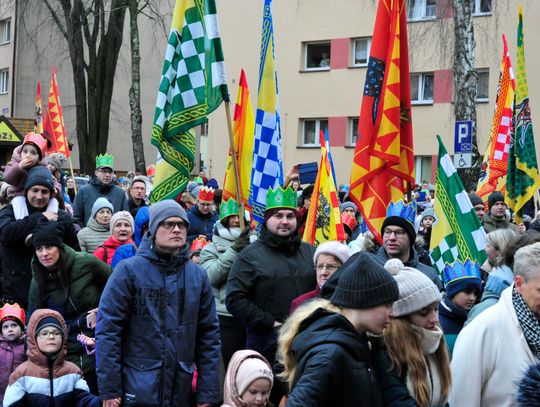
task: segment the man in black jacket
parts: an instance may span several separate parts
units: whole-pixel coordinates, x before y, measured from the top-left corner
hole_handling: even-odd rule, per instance
[[[258,239],[243,250],[232,265],[227,284],[226,306],[230,313],[247,328],[247,340],[246,347],[257,351],[267,358],[270,363],[274,363],[277,344],[277,330],[288,316],[291,301],[298,296],[311,290],[316,282],[316,275],[313,266],[313,257],[315,249],[310,245],[302,241],[297,232],[296,205],[296,193],[290,188],[268,190],[265,218]]]
[[[28,305],[28,293],[32,276],[31,271],[31,262],[34,252],[31,245],[26,245],[27,238],[32,234],[35,227],[41,222],[56,221],[63,232],[62,238],[64,243],[78,251],[80,249],[74,226],[68,213],[58,208],[58,202],[55,197],[54,179],[48,168],[37,166],[28,171],[28,177],[24,187],[25,196],[15,196],[10,203],[0,211],[0,242],[2,254],[2,303],[11,302],[16,302],[26,309]]]

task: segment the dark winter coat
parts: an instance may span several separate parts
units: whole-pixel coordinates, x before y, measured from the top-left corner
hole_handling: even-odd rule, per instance
[[[457,337],[464,325],[469,311],[462,308],[453,303],[450,298],[446,297],[443,300],[439,305],[439,320],[441,328],[444,333],[450,355],[452,354]]]
[[[36,315],[30,320],[28,327],[28,361],[18,366],[14,373],[10,376],[9,385],[4,396],[4,407],[100,407],[101,403],[98,397],[90,393],[88,386],[82,376],[82,371],[74,364],[65,360],[66,353],[65,342],[55,359],[49,358],[38,349],[36,341],[36,328],[39,322],[46,317],[59,315],[48,310],[44,309],[36,311]],[[63,323],[64,339],[67,333],[67,327]]]
[[[188,234],[187,239],[189,245],[197,236],[201,235],[205,235],[207,240],[212,240],[214,224],[219,220],[218,215],[211,212],[207,214],[201,213],[196,203],[187,213],[190,225],[189,226]]]
[[[257,351],[267,358],[272,364],[276,347],[276,333],[273,328],[275,321],[284,322],[288,316],[292,300],[304,293],[311,290],[316,284],[316,274],[313,268],[314,247],[300,240],[297,234],[287,238],[278,237],[269,232],[263,224],[259,238],[240,253],[232,265],[227,284],[226,306],[230,313],[247,328],[247,347]]]
[[[192,377],[196,366],[198,373],[196,403],[217,403],[219,396],[219,372],[220,356],[219,329],[213,294],[205,271],[187,260],[187,247],[180,255],[172,257],[157,252],[149,238],[145,237],[141,243],[137,255],[119,263],[107,284],[100,302],[96,332],[97,344],[97,372],[101,399],[123,398],[123,405],[166,406],[190,406]]]
[[[482,224],[486,233],[489,233],[495,230],[500,229],[504,229],[508,228],[515,232],[516,232],[516,225],[508,221],[505,217],[501,219],[496,219],[491,216],[490,213],[486,213],[482,221]]]
[[[26,359],[26,348],[24,339],[22,338],[12,341],[7,341],[0,336],[0,406],[2,406],[2,402],[7,385],[8,385],[9,377],[19,365],[23,363]]]
[[[40,221],[47,222],[47,218],[41,213],[28,206],[29,215],[19,220],[15,219],[14,208],[11,204],[0,210],[0,243],[3,247],[2,266],[2,296],[6,299],[21,305],[24,309],[28,309],[28,293],[32,277],[31,268],[31,263],[34,253],[34,248],[26,245],[25,241]],[[62,210],[58,210],[58,225],[63,231],[63,242],[76,250],[80,249],[74,226],[68,213]]]
[[[379,382],[375,374],[373,358],[366,335],[359,335],[351,324],[343,315],[329,312],[319,308],[301,324],[298,335],[293,340],[291,349],[297,364],[293,384],[288,398],[287,407],[342,407],[357,406],[376,407],[383,406],[383,399]]]
[[[85,373],[95,371],[95,356],[87,354],[86,349],[76,339],[77,334],[82,333],[94,338],[94,330],[88,329],[86,323],[87,312],[98,307],[101,294],[110,275],[111,271],[109,267],[91,254],[84,252],[76,252],[64,245],[61,249],[60,271],[47,271],[34,259],[32,264],[33,276],[30,288],[28,313],[30,315],[39,308],[48,308],[58,311],[64,318],[68,327],[67,360],[77,364]],[[64,291],[60,275],[65,275],[66,292]],[[40,292],[39,278],[43,279],[43,293]]]
[[[113,213],[124,210],[128,211],[128,200],[125,191],[121,188],[113,184],[102,184],[97,177],[92,177],[89,183],[81,187],[78,191],[73,204],[74,216],[74,222],[77,223],[83,227],[88,224],[88,219],[90,218],[93,205],[98,197],[103,197],[110,201],[113,206]]]

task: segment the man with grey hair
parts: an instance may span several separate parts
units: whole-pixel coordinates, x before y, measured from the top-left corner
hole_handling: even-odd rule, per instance
[[[498,303],[482,313],[461,331],[455,346],[451,365],[452,375],[452,390],[449,402],[450,406],[496,406],[500,407],[513,406],[519,380],[528,366],[536,362],[540,356],[540,243],[535,243],[528,246],[523,247],[516,252],[514,262],[514,283],[503,292]]]

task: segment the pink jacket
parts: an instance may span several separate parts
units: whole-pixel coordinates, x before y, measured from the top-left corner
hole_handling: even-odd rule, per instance
[[[15,341],[7,341],[0,336],[0,406],[4,396],[4,394],[9,381],[10,376],[19,365],[26,361],[26,353],[24,341],[22,338]]]

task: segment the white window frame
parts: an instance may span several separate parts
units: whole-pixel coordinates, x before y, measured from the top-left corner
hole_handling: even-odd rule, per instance
[[[489,69],[485,68],[487,69],[477,69],[478,79],[480,78],[480,74],[487,74],[488,88],[488,93],[487,97],[478,97],[479,81],[477,83],[477,93],[476,102],[489,102]]]
[[[11,19],[6,19],[1,21],[0,20],[0,25],[1,31],[0,36],[1,34],[0,41],[0,45],[10,43],[11,39]]]
[[[492,14],[493,6],[493,0],[489,0],[491,1],[491,11],[484,12],[478,11],[476,10],[480,10],[482,0],[473,0],[473,16],[483,16],[490,15]]]
[[[420,185],[422,184],[424,180],[431,180],[432,176],[432,171],[428,174],[422,174],[423,165],[424,160],[429,160],[429,162],[430,168],[433,164],[433,158],[430,156],[421,156],[419,155],[414,157],[415,167],[415,180],[416,184]],[[431,183],[431,181],[427,182]]]
[[[416,7],[412,8],[411,9],[410,4],[411,0],[407,0],[406,3],[407,17],[407,21],[418,21],[433,20],[437,18],[436,13],[436,1],[434,0],[414,0]],[[435,4],[429,5],[429,7],[427,3],[429,1],[434,1]],[[414,14],[411,12],[414,11]]]
[[[354,38],[352,39],[351,56],[351,66],[356,67],[364,67],[368,66],[370,50],[371,49],[372,37],[361,37],[359,38]],[[366,54],[366,62],[364,63],[356,63],[357,44],[361,41],[366,41],[367,45]]]
[[[357,140],[358,142],[358,134],[356,135],[357,139],[353,141],[355,130],[357,133],[358,129],[359,117],[350,117],[349,120],[349,128],[347,141],[347,145],[352,147],[356,146]]]
[[[426,99],[424,94],[425,90],[425,79],[427,76],[431,76],[434,85],[434,72],[426,72],[422,73],[410,73],[411,81],[411,105],[430,105],[434,103],[433,98],[433,94],[431,99]],[[418,76],[419,80],[418,81],[418,99],[412,99],[412,76]],[[434,88],[433,91],[434,94]]]
[[[303,71],[326,71],[330,70],[331,41],[313,41],[311,42],[305,42],[303,45],[303,52],[304,56],[303,61]],[[309,47],[313,45],[325,45],[326,43],[328,46],[328,66],[320,66],[308,67],[309,56],[308,53]]]
[[[301,120],[301,147],[320,147],[320,138],[319,138],[321,127],[321,121],[326,121],[326,128],[328,128],[328,118],[305,118]],[[315,143],[306,143],[306,122],[315,122]]]
[[[8,94],[9,90],[9,69],[5,68],[7,69],[0,69],[0,94]]]

